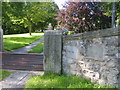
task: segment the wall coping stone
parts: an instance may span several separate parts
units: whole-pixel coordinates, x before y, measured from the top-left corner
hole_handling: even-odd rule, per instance
[[[95,31],[91,31],[77,34],[71,35],[65,35],[63,36],[63,40],[79,40],[84,39],[97,38],[103,37],[116,36],[120,35],[120,25],[119,27],[113,28],[104,29]]]
[[[46,30],[44,34],[45,35],[62,35],[62,30]]]

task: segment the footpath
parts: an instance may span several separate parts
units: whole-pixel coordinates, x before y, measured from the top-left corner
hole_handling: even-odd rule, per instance
[[[16,53],[26,53],[32,49],[33,48],[44,40],[44,37],[41,37],[40,39],[36,41],[31,44],[30,44],[27,46],[23,47],[19,49],[14,50],[11,52]]]
[[[15,70],[17,71],[13,71],[13,73],[6,78],[4,80],[0,81],[0,90],[6,88],[10,88],[8,89],[12,88],[10,89],[15,88],[24,88],[27,80],[31,77],[37,75],[42,75],[43,72],[41,71],[19,71]],[[13,50],[12,53],[27,53],[29,51],[44,40],[44,37],[40,38],[40,39],[36,41],[31,44],[30,44],[27,46],[23,47],[19,49]]]
[[[8,75],[10,76],[5,79],[1,81],[0,82],[0,90],[4,89],[3,90],[5,89],[3,88],[10,88],[8,89],[12,88],[10,89],[14,88],[12,89],[17,88],[15,89],[19,88],[23,88],[24,89],[26,83],[26,79],[27,81],[30,77],[35,76],[39,76],[43,74],[43,72],[37,71],[11,71],[14,72],[10,75]]]

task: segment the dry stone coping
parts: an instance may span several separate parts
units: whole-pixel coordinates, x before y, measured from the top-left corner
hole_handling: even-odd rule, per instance
[[[68,40],[80,40],[84,39],[97,38],[104,37],[115,36],[120,35],[120,27],[116,27],[118,28],[110,28],[101,30],[93,31],[86,32],[78,34],[72,35],[65,35],[64,34],[63,39]],[[104,31],[104,32],[103,33],[103,31]]]

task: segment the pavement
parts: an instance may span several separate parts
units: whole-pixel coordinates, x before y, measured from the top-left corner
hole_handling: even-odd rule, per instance
[[[9,90],[11,87],[11,89],[15,89],[16,90],[18,88],[22,89],[20,88],[22,88],[23,90],[26,84],[26,82],[30,77],[35,76],[39,76],[43,75],[43,72],[41,72],[35,71],[37,72],[33,71],[12,71],[14,72],[10,75],[8,75],[10,76],[4,79],[5,80],[0,81],[0,90],[2,89],[5,90],[3,89],[7,90],[4,88],[7,88]]]

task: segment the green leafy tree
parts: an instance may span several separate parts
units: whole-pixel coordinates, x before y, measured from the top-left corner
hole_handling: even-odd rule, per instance
[[[36,29],[43,29],[41,30],[45,29],[46,26],[50,23],[52,23],[52,25],[56,25],[58,23],[53,19],[55,18],[55,14],[58,13],[54,10],[58,9],[58,6],[53,2],[5,2],[2,4],[3,12],[3,16],[2,14],[3,18],[2,16],[3,20],[3,23],[2,28],[4,29],[4,33],[15,33],[28,32],[28,30],[31,36],[31,32],[35,30]],[[34,28],[35,27],[37,28]]]
[[[25,29],[23,24],[24,23],[23,18],[24,16],[22,12],[23,12],[24,8],[24,3],[20,2],[16,3],[7,2],[3,2],[2,5],[2,27],[5,35],[6,34],[17,33],[26,32],[26,27]]]
[[[118,22],[120,26],[120,1],[118,2],[105,2],[101,3],[100,8],[101,9],[105,10],[104,11],[104,14],[111,17],[111,21],[112,23],[112,19],[114,16],[115,20],[116,22],[117,20],[117,24]],[[113,8],[113,4],[114,4],[115,10],[115,15],[112,17]]]
[[[54,10],[58,9],[57,5],[55,3],[51,2],[47,3],[49,2],[45,3],[47,2],[44,2],[40,3],[27,3],[26,8],[27,15],[25,19],[25,26],[29,28],[29,32],[31,36],[31,31],[34,23],[34,25],[37,25],[39,24],[41,27],[39,28],[43,31],[44,28],[45,30],[44,26],[45,27],[50,23],[52,23],[53,26],[58,23],[52,18],[55,18],[56,11]]]

